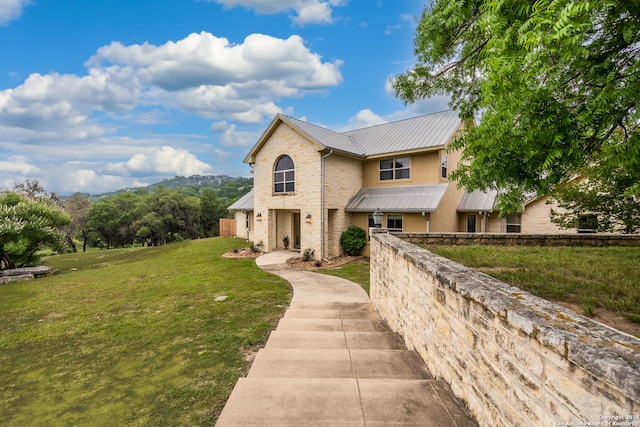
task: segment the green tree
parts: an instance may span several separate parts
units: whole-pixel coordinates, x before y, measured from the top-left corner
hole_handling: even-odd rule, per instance
[[[108,198],[93,204],[88,210],[86,214],[86,224],[89,229],[98,233],[101,238],[108,249],[117,244],[117,240],[121,222],[121,214],[117,206]]]
[[[73,252],[77,252],[77,249],[74,240],[77,236],[81,239],[83,244],[83,252],[85,252],[87,247],[88,237],[89,230],[86,223],[86,214],[91,205],[91,201],[87,195],[77,193],[63,201],[63,210],[70,216],[71,221],[63,230],[67,243]]]
[[[199,200],[194,197],[188,197],[183,194],[180,189],[173,188],[157,187],[147,195],[147,207],[149,212],[154,212],[160,219],[161,234],[164,236],[161,244],[182,239],[194,239],[198,237],[198,232],[200,225],[200,211]]]
[[[205,237],[219,236],[220,230],[220,218],[226,218],[230,214],[227,208],[219,198],[216,190],[209,188],[204,190],[200,198],[201,218],[201,224]]]
[[[40,260],[36,252],[43,246],[59,248],[63,237],[60,228],[69,223],[71,219],[51,199],[41,196],[34,196],[30,198],[22,194],[14,192],[5,192],[0,194],[0,267],[13,268],[17,266],[34,265]]]
[[[640,203],[638,199],[637,187],[640,182],[640,169],[629,164],[632,160],[628,153],[617,151],[618,143],[611,146],[606,146],[603,151],[603,155],[595,165],[585,167],[581,172],[578,179],[572,180],[559,186],[554,193],[558,205],[562,210],[552,210],[552,221],[564,228],[585,228],[580,223],[586,219],[591,221],[588,228],[595,231],[633,233],[640,233]]]
[[[425,9],[416,32],[415,47],[418,63],[409,71],[398,76],[393,82],[396,94],[406,102],[446,93],[452,97],[451,106],[459,111],[463,119],[470,120],[482,112],[482,118],[477,126],[470,126],[452,145],[452,149],[463,149],[462,164],[452,175],[469,190],[490,188],[503,190],[498,207],[510,212],[520,208],[524,194],[536,192],[540,195],[550,192],[559,183],[565,182],[583,169],[597,164],[607,146],[628,156],[618,167],[640,169],[640,138],[637,106],[640,89],[640,2],[636,0],[600,0],[588,1],[560,0],[437,0]],[[639,195],[637,181],[623,191]],[[612,137],[618,131],[622,138]]]

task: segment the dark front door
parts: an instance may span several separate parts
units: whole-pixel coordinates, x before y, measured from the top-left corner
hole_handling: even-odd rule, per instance
[[[476,231],[476,215],[468,215],[467,218],[467,232],[471,233],[475,233]]]
[[[293,248],[296,249],[300,249],[301,244],[300,239],[300,222],[301,218],[300,214],[294,214],[293,217]]]

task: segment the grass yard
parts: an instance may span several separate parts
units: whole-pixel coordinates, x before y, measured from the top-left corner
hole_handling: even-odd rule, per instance
[[[242,240],[216,238],[191,241],[160,247],[96,251],[50,257],[45,262],[60,272],[56,275],[28,282],[14,282],[0,287],[0,426],[63,425],[122,426],[213,425],[236,381],[248,368],[248,358],[266,339],[268,331],[274,328],[290,301],[291,289],[286,282],[259,269],[253,259],[224,259],[221,254],[247,244]],[[225,302],[214,302],[221,294],[229,297]]]
[[[370,264],[368,259],[359,259],[344,265],[338,267],[317,269],[316,272],[335,276],[350,280],[362,286],[369,295],[370,283]]]
[[[435,246],[425,246],[428,250],[478,270],[506,282],[527,290],[536,295],[552,301],[569,303],[579,307],[584,315],[591,316],[603,310],[609,311],[635,323],[640,323],[640,248],[609,247],[605,248],[570,247],[513,247],[491,246]]]

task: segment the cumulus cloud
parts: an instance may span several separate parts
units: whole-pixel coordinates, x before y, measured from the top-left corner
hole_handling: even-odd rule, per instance
[[[221,144],[226,147],[248,147],[255,143],[261,135],[261,131],[240,131],[235,124],[229,124],[226,122],[218,122],[211,125],[211,131],[221,134]]]
[[[37,166],[29,163],[23,156],[9,156],[6,161],[0,160],[0,168],[4,173],[11,174],[16,174],[24,176],[41,172]]]
[[[116,42],[102,48],[86,63],[91,67],[121,75],[133,75],[141,87],[152,88],[144,92],[142,102],[153,104],[156,99],[165,98],[173,93],[175,105],[182,109],[208,118],[223,117],[249,122],[262,121],[280,110],[273,102],[283,97],[297,97],[339,85],[342,81],[340,70],[343,61],[323,62],[321,56],[310,51],[305,45],[301,37],[295,35],[282,39],[262,34],[253,34],[246,37],[242,44],[232,44],[225,38],[219,38],[206,32],[192,34],[177,42],[170,42],[159,46],[148,44],[126,46]]]
[[[228,8],[240,6],[251,9],[263,14],[275,14],[292,11],[296,14],[290,17],[294,23],[301,26],[308,24],[329,24],[335,22],[332,13],[334,8],[348,4],[348,0],[281,0],[277,1],[269,0],[210,0],[223,5]]]
[[[140,124],[151,126],[161,124],[169,126],[192,114],[217,122],[230,122],[224,131],[213,131],[220,143],[232,149],[249,146],[259,137],[259,132],[240,128],[241,124],[261,124],[281,112],[290,114],[292,109],[278,105],[283,98],[299,98],[309,94],[319,94],[342,83],[341,60],[327,61],[307,47],[301,37],[278,38],[260,34],[249,35],[239,44],[206,32],[191,34],[180,40],[157,45],[147,43],[127,45],[115,42],[101,48],[85,63],[86,73],[82,75],[52,73],[48,74],[33,73],[18,86],[0,90],[0,152],[8,156],[19,153],[29,153],[30,158],[21,161],[0,159],[0,183],[25,175],[53,185],[52,192],[85,191],[92,185],[94,189],[109,189],[159,177],[211,173],[213,169],[197,156],[210,158],[213,154],[206,148],[212,141],[205,135],[159,135],[151,128],[136,136],[121,137],[132,129],[140,133]],[[227,168],[214,172],[231,173]]]
[[[6,25],[10,21],[16,19],[21,16],[23,8],[30,4],[32,2],[29,0],[0,0],[0,25]]]
[[[145,152],[136,154],[126,161],[109,165],[108,170],[125,175],[134,175],[154,173],[159,174],[189,176],[199,174],[205,174],[211,171],[211,166],[201,161],[191,153],[183,149],[178,149],[168,146],[164,146],[160,148],[151,148]]]
[[[350,118],[346,125],[345,125],[339,130],[344,131],[363,128],[372,126],[388,122],[388,120],[376,114],[369,109],[365,109],[357,112],[356,115]]]

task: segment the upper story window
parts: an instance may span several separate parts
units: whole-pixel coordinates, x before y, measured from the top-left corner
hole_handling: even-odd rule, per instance
[[[275,170],[273,174],[273,191],[276,193],[293,193],[296,189],[296,171],[290,156],[282,156],[277,160]]]
[[[295,170],[293,161],[288,155],[283,155],[276,162],[274,174],[274,193],[289,193],[295,191]]]
[[[380,180],[389,180],[406,179],[410,178],[410,157],[403,157],[399,158],[380,160]]]
[[[441,178],[447,178],[447,161],[448,159],[446,154],[442,154],[441,163]]]

